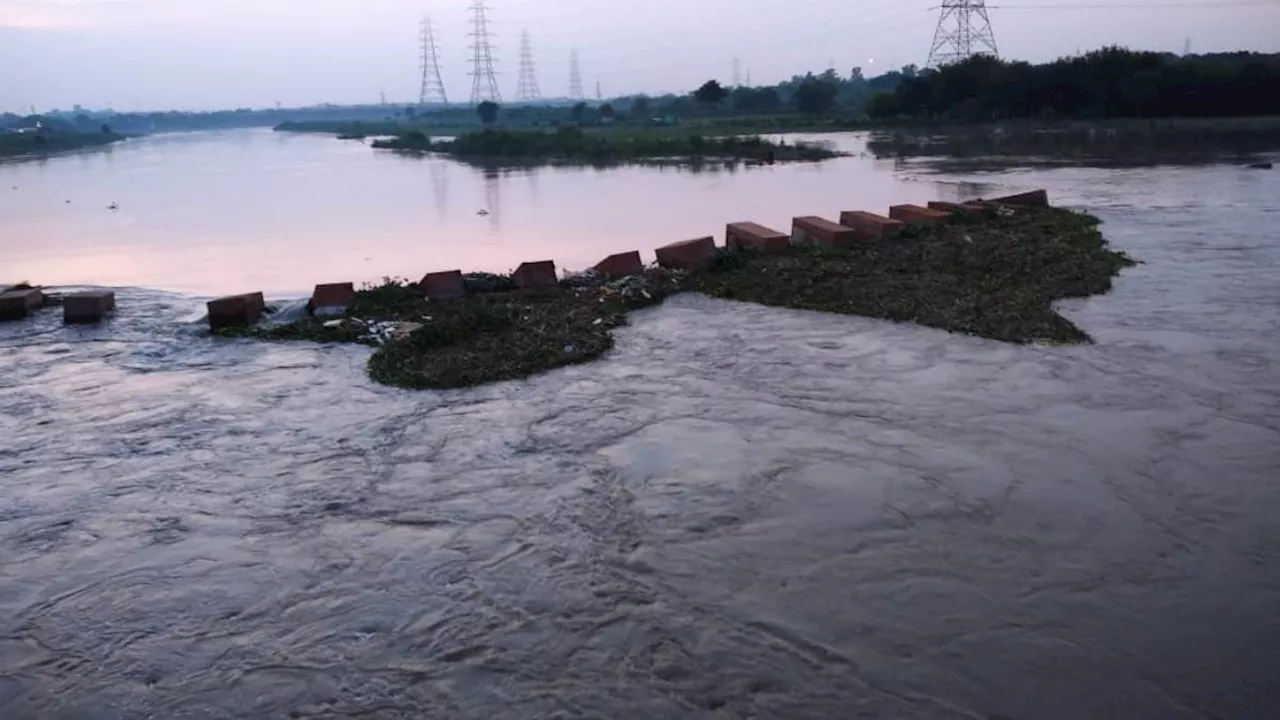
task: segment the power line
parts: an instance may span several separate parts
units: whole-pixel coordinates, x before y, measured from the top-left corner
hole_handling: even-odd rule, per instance
[[[585,98],[583,89],[577,50],[576,49],[571,52],[570,84],[569,93],[569,98],[573,100],[581,101]]]
[[[436,102],[444,104],[448,103],[447,95],[441,77],[431,20],[427,17],[423,19],[421,26],[421,68],[422,74],[419,100],[419,104],[424,104]]]
[[[1167,9],[1208,9],[1242,7],[1277,7],[1275,0],[1223,0],[1216,2],[1200,0],[1156,0],[1145,3],[1126,2],[1122,3],[1086,3],[1082,4],[1052,3],[1029,5],[987,5],[988,9],[1015,10],[1113,10],[1158,8]]]
[[[496,77],[485,5],[485,0],[473,0],[471,7],[473,22],[472,39],[473,59],[471,105],[477,105],[484,101],[501,102],[501,96]]]
[[[541,93],[537,82],[529,32],[525,29],[521,36],[520,65],[518,82],[515,100],[519,102],[533,102],[541,99]]]
[[[944,0],[938,9],[941,10],[927,64],[932,67],[962,61],[979,54],[998,56],[995,38],[991,27],[984,0]]]

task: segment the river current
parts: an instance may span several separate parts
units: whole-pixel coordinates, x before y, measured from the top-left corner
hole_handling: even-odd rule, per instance
[[[1097,345],[1025,348],[905,325],[682,296],[635,315],[606,359],[522,381],[452,392],[410,392],[373,385],[364,374],[367,348],[211,340],[201,328],[201,292],[235,291],[217,271],[203,281],[179,236],[167,261],[148,229],[138,247],[147,265],[101,266],[119,288],[119,316],[100,327],[64,328],[55,312],[0,326],[0,718],[980,718],[1005,720],[1103,718],[1273,718],[1280,703],[1280,251],[1280,175],[1228,166],[983,170],[850,158],[817,172],[815,212],[841,194],[887,200],[1046,186],[1055,202],[1099,214],[1109,240],[1144,263],[1123,273],[1111,294],[1061,304]],[[90,219],[42,220],[6,199],[0,242],[32,282],[95,283],[42,249],[96,242],[104,255],[130,257],[118,233],[92,236]],[[684,184],[749,182],[718,221],[799,214],[790,175],[669,175]],[[0,190],[92,183],[101,155],[0,168]],[[251,150],[276,138],[248,133],[182,139],[253,165]],[[530,241],[579,261],[617,244],[557,246],[552,232]],[[257,285],[284,295],[300,277],[255,270]],[[600,172],[603,205],[632,171]],[[16,252],[15,233],[36,228],[48,238]],[[173,216],[216,212],[183,195]],[[662,210],[655,204],[626,222],[628,236]],[[660,242],[685,226],[659,218]],[[258,238],[261,257],[290,253]],[[241,221],[230,215],[206,229],[216,234]],[[570,202],[542,185],[549,208]],[[497,180],[528,189],[527,175]],[[97,205],[91,217],[122,221]]]

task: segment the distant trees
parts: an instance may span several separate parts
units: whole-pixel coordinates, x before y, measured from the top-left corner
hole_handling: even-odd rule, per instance
[[[872,118],[906,117],[970,121],[986,121],[1013,118],[1066,118],[1089,119],[1132,117],[1218,117],[1280,114],[1280,55],[1237,53],[1183,57],[1111,47],[1037,66],[980,55],[936,70],[904,73],[900,85],[888,96],[876,95],[866,109]]]
[[[765,113],[776,112],[782,109],[784,103],[775,87],[764,87],[756,88],[741,86],[731,91],[729,98],[730,103],[735,111],[746,113]]]
[[[798,111],[808,114],[824,114],[829,112],[836,106],[836,97],[839,91],[838,85],[826,79],[812,78],[807,78],[796,88],[795,103]]]
[[[494,102],[486,100],[478,104],[476,111],[484,125],[490,125],[496,122],[500,108],[498,104]]]
[[[601,119],[610,122],[614,120],[616,116],[616,112],[612,104],[606,103],[598,108],[597,113]]]
[[[579,102],[572,107],[571,112],[571,117],[575,122],[580,123],[584,120],[586,116],[587,106],[585,102]]]
[[[640,95],[633,98],[631,104],[629,113],[633,118],[640,119],[647,119],[651,116],[652,110],[651,102],[648,96]]]
[[[694,99],[699,103],[703,105],[714,106],[718,106],[725,100],[729,93],[718,81],[713,79],[708,81],[698,88],[694,93]]]
[[[887,91],[880,91],[872,95],[865,109],[866,114],[872,118],[891,118],[901,114],[901,107],[896,93]]]

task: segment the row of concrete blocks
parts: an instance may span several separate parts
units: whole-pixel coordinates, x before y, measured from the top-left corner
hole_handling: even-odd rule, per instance
[[[726,247],[732,249],[749,249],[765,253],[783,252],[793,246],[812,245],[831,247],[847,247],[891,238],[909,225],[927,226],[948,223],[956,215],[993,216],[1000,206],[1048,206],[1048,195],[1044,189],[993,199],[956,203],[937,201],[928,203],[927,207],[908,204],[891,206],[888,217],[865,211],[842,211],[838,223],[816,216],[793,217],[791,235],[751,222],[730,223],[726,228]],[[705,237],[676,243],[656,249],[658,261],[661,266],[694,271],[704,269],[711,261],[716,250],[713,237]]]
[[[814,216],[794,217],[791,236],[752,222],[737,222],[726,225],[726,247],[749,249],[767,253],[780,252],[794,245],[814,244],[832,247],[843,247],[890,238],[907,225],[930,225],[946,223],[956,214],[993,214],[1000,205],[1048,206],[1047,191],[1038,190],[997,199],[964,203],[930,202],[927,207],[908,205],[891,206],[889,217],[863,211],[843,211],[838,223]],[[705,269],[713,259],[716,249],[714,237],[708,236],[674,243],[656,249],[656,260],[660,267],[695,272]],[[213,329],[255,323],[265,309],[262,293],[250,293],[222,298],[208,302],[209,322]],[[317,285],[307,307],[316,316],[339,315],[354,302],[356,295],[353,282]],[[554,261],[546,260],[522,263],[511,276],[519,289],[530,290],[558,287],[559,279]],[[462,270],[428,273],[418,284],[425,297],[435,300],[454,299],[466,295]],[[609,255],[593,268],[605,278],[615,279],[643,273],[644,265],[638,250]]]
[[[65,324],[98,323],[115,310],[116,305],[114,291],[94,290],[68,294],[62,297],[62,304]],[[25,318],[45,306],[45,298],[42,288],[31,288],[11,289],[0,294],[0,320],[12,320]]]

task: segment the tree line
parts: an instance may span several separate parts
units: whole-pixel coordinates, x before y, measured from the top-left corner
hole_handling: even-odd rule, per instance
[[[874,94],[895,89],[903,79],[914,75],[918,70],[910,64],[899,71],[893,71],[871,78],[864,77],[862,69],[856,66],[845,76],[830,68],[822,72],[797,75],[774,85],[752,86],[726,86],[714,79],[708,81],[691,93],[683,95],[671,94],[657,96],[637,95],[618,98],[611,103],[620,114],[637,118],[652,117],[681,118],[696,116],[736,116],[795,113],[814,115],[840,114],[845,115],[860,115]]]
[[[866,113],[874,120],[901,118],[979,122],[1018,118],[1055,119],[1157,118],[1174,117],[1224,117],[1280,115],[1280,55],[1247,52],[1183,56],[1110,47],[1037,65],[982,56],[904,77],[894,90],[875,94],[866,105]]]

